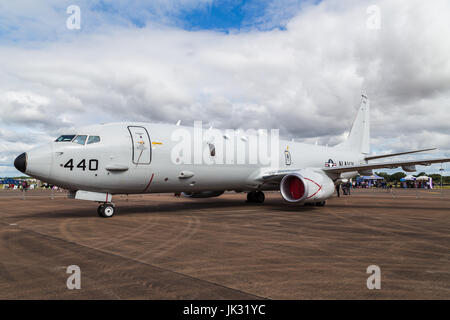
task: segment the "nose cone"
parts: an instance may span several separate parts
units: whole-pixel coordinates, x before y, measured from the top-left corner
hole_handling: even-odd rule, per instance
[[[25,173],[27,166],[27,155],[26,153],[22,153],[15,159],[14,164],[15,168],[20,171],[20,172]]]
[[[25,164],[26,174],[35,178],[45,181],[50,177],[52,161],[53,157],[52,150],[53,148],[51,142],[50,144],[42,145],[35,148],[29,151],[25,155]],[[19,159],[22,155],[17,158]]]

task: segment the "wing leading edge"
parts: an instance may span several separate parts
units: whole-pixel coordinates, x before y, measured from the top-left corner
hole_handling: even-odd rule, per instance
[[[365,157],[365,160],[371,160],[389,157],[393,157],[403,155],[418,153],[423,152],[432,151],[437,149],[435,148],[431,148],[427,149],[417,150],[404,152],[388,154],[380,155],[369,156]]]
[[[442,158],[438,159],[427,159],[408,161],[398,161],[394,162],[374,163],[348,166],[325,168],[321,169],[327,173],[335,173],[335,174],[347,172],[363,171],[366,170],[384,168],[394,169],[394,168],[411,166],[418,165],[428,166],[432,164],[450,162],[450,158]]]

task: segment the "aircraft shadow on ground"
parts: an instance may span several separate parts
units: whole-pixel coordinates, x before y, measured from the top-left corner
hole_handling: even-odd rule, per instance
[[[199,200],[192,200],[192,201],[168,203],[143,205],[139,204],[132,205],[122,201],[117,203],[117,215],[124,215],[161,213],[168,214],[187,214],[191,215],[202,214],[209,214],[214,215],[214,209],[254,209],[260,207],[262,211],[271,212],[278,212],[282,211],[289,212],[306,212],[320,209],[310,206],[298,205],[275,201],[269,201],[263,204],[245,203],[245,201],[240,199],[238,200],[231,199],[229,200],[209,201]],[[88,208],[64,208],[53,211],[43,212],[38,212],[20,216],[23,218],[85,218],[96,216],[97,207],[93,206]],[[211,212],[204,212],[203,210],[211,210]],[[202,210],[201,212],[196,212],[196,210]]]
[[[336,203],[330,204],[325,207],[306,206],[287,203],[282,201],[270,200],[263,204],[246,203],[240,199],[217,199],[212,201],[208,200],[177,201],[172,203],[168,202],[164,202],[160,204],[150,204],[146,205],[140,204],[129,204],[123,201],[118,202],[117,207],[117,215],[119,216],[138,214],[172,214],[176,215],[181,214],[196,215],[215,214],[214,209],[254,209],[260,207],[262,211],[269,213],[283,212],[296,213],[314,212],[319,214],[325,210],[334,209],[342,210],[351,209],[361,209],[361,213],[366,209],[394,210],[405,209],[411,212],[418,211],[430,210],[430,207],[421,207],[410,205],[383,206],[370,204],[355,204],[349,205]],[[90,218],[96,215],[96,205],[91,207],[59,209],[54,211],[44,212],[38,212],[20,216],[24,218]],[[432,210],[443,211],[447,211],[449,208],[441,207],[433,207]],[[204,212],[203,210],[211,210],[210,212]],[[202,210],[199,212],[195,210]]]

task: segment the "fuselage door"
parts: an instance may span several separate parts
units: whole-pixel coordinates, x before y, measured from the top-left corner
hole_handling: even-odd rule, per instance
[[[139,165],[146,165],[150,164],[151,160],[151,143],[149,135],[146,128],[138,126],[127,126],[130,133],[132,142],[132,160],[134,164]]]

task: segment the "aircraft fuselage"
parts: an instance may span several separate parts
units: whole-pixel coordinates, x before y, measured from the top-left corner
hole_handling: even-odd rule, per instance
[[[89,144],[80,144],[72,142],[53,142],[27,152],[27,164],[26,173],[42,180],[69,190],[81,190],[117,194],[180,192],[217,191],[236,190],[240,191],[277,189],[277,187],[263,185],[255,179],[263,173],[273,170],[292,170],[306,168],[324,168],[328,166],[334,166],[363,163],[363,155],[326,146],[312,145],[280,139],[277,150],[278,166],[274,168],[271,164],[252,163],[250,151],[246,148],[251,137],[240,135],[229,138],[222,137],[223,148],[226,149],[227,144],[234,144],[235,153],[240,156],[245,155],[243,162],[226,163],[216,163],[215,155],[208,154],[208,141],[201,142],[203,155],[209,163],[185,163],[173,156],[173,150],[181,143],[173,139],[175,130],[184,130],[194,137],[194,128],[163,124],[133,123],[114,123],[83,128],[77,131],[76,135],[96,136],[100,137],[100,142]],[[179,174],[187,172],[190,177],[183,177]],[[356,173],[346,174],[346,178],[353,177]],[[215,147],[217,148],[219,144],[216,140]]]

